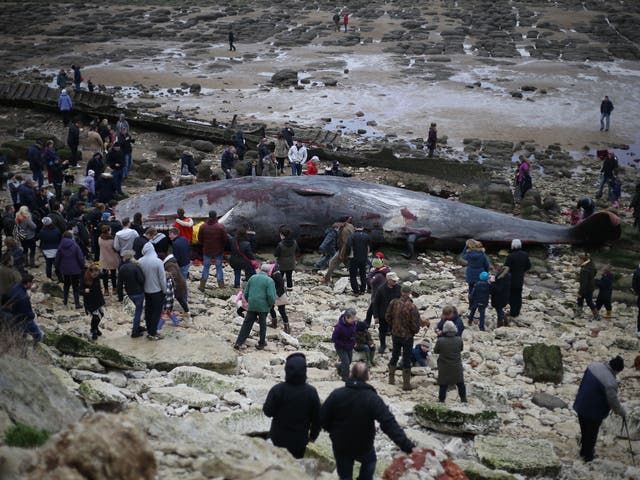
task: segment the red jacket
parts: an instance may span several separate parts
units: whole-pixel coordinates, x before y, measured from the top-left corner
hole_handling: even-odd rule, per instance
[[[225,227],[215,219],[209,219],[205,224],[200,227],[198,235],[199,240],[203,247],[203,255],[212,256],[223,254],[227,239],[227,236]]]
[[[182,219],[177,218],[173,226],[180,231],[180,235],[186,238],[190,245],[192,243],[193,229],[194,223],[191,218],[186,217]]]
[[[310,176],[311,175],[317,175],[318,173],[318,169],[316,165],[312,162],[308,162],[307,164],[307,168],[305,174],[306,175]]]

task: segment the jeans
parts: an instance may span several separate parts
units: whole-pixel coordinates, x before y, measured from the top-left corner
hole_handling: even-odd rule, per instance
[[[357,262],[353,259],[350,261],[349,268],[350,282],[353,293],[364,293],[366,290],[366,276],[367,266],[366,259],[363,263]],[[361,283],[358,286],[358,276]]]
[[[327,282],[330,280],[334,270],[342,263],[343,263],[342,259],[339,254],[339,252],[337,252],[330,258],[327,271],[325,274],[324,278]]]
[[[476,310],[479,311],[479,328],[482,332],[483,331],[485,330],[484,326],[485,322],[485,316],[486,306],[480,305],[474,305],[476,306],[472,306],[470,311],[469,318],[469,324],[472,324],[475,314]]]
[[[144,308],[145,314],[145,321],[149,335],[153,336],[157,335],[158,325],[161,315],[164,303],[165,295],[162,291],[144,294],[145,304]]]
[[[389,331],[389,325],[384,318],[379,318],[379,337],[380,343],[379,352],[382,353],[386,347],[386,337]]]
[[[131,170],[132,164],[132,154],[130,153],[124,153],[123,156],[124,167],[123,170],[124,177],[127,177],[130,170]]]
[[[612,197],[611,196],[611,187],[610,183],[609,183],[612,177],[602,174],[600,177],[600,182],[598,191],[596,195],[596,199],[602,197],[604,186],[606,183],[608,187],[608,198]]]
[[[240,287],[240,285],[242,269],[235,269],[234,267],[234,288],[236,288]],[[252,276],[256,274],[256,273],[255,269],[251,268],[249,269],[244,269],[245,274],[245,278],[248,279]]]
[[[32,178],[34,182],[37,182],[38,186],[38,187],[42,187],[44,182],[44,176],[42,170],[37,170],[39,171],[33,171],[33,173]]]
[[[49,258],[45,257],[45,267],[46,277],[50,279],[52,278],[52,271],[54,263],[55,258]]]
[[[464,383],[465,382],[461,382],[456,384],[459,395],[462,402],[466,402],[466,387]],[[447,391],[448,385],[439,385],[439,391],[438,398],[440,402],[444,402],[446,398]]]
[[[248,311],[246,314],[235,344],[238,345],[242,345],[247,339],[256,320],[259,322],[260,331],[259,332],[259,345],[266,345],[266,319],[268,312],[262,312]]]
[[[503,307],[497,308],[499,307],[494,307],[496,311],[497,317],[497,325],[500,326],[504,325],[505,316],[504,309]]]
[[[406,339],[392,335],[393,348],[391,358],[389,363],[391,368],[395,368],[402,352],[402,369],[410,369],[412,365],[412,356],[413,340],[412,338]]]
[[[352,350],[345,350],[336,348],[336,352],[339,358],[340,362],[340,371],[342,379],[346,382],[349,378],[349,370],[352,359]]]
[[[116,192],[120,194],[122,194],[122,184],[124,173],[123,169],[116,169],[111,171],[116,185]]]
[[[135,306],[135,310],[134,314],[132,331],[135,335],[139,333],[140,325],[141,318],[143,310],[145,296],[142,292],[141,294],[129,295],[130,300],[132,301]]]
[[[222,264],[223,260],[223,255],[221,252],[219,255],[215,255],[213,258],[215,260],[216,274],[216,278],[219,283],[221,283],[224,281],[223,266]],[[201,279],[203,280],[207,280],[209,276],[209,272],[213,256],[203,255],[203,267]]]
[[[600,126],[601,130],[604,129],[608,130],[610,125],[610,113],[601,113],[600,122]]]
[[[188,274],[190,269],[191,263],[189,263],[184,266],[180,266],[179,268],[182,275],[185,280],[189,279],[188,278]]]
[[[302,164],[298,162],[292,162],[291,164],[292,176],[301,176],[302,174]]]
[[[586,462],[593,460],[594,456],[594,450],[598,434],[602,421],[601,419],[591,419],[578,414],[578,416],[581,434],[581,445],[580,454]]]
[[[67,305],[70,286],[72,288],[75,306],[78,308],[80,307],[79,297],[80,275],[63,275],[63,301],[64,305]]]
[[[334,254],[334,253],[330,254],[326,254],[321,257],[319,261],[314,264],[316,268],[322,268],[329,263],[329,261]]]
[[[358,480],[369,480],[373,479],[375,472],[377,459],[374,446],[368,452],[362,455],[356,457],[338,452],[334,449],[333,453],[336,462],[337,472],[340,480],[351,480],[353,477],[353,466],[355,461],[358,461],[361,465]]]
[[[582,308],[585,301],[586,301],[587,306],[593,310],[594,308],[595,310],[595,304],[593,301],[593,292],[589,292],[582,296],[578,296],[577,303],[578,307]]]
[[[35,236],[34,238],[21,240],[21,245],[24,251],[25,261],[26,261],[28,256],[29,263],[31,267],[35,263],[36,245],[36,241]]]

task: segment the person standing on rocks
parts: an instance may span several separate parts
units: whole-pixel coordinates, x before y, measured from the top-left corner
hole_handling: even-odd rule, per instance
[[[411,287],[408,285],[402,285],[400,298],[393,299],[387,308],[386,317],[391,329],[393,348],[389,366],[388,380],[390,385],[395,385],[395,372],[398,361],[402,352],[402,370],[403,384],[402,389],[406,391],[412,390],[411,381],[412,352],[414,335],[420,331],[421,321],[418,309],[414,304],[411,298]]]
[[[319,269],[326,266],[337,250],[337,244],[338,232],[341,225],[339,222],[335,222],[332,226],[326,229],[324,237],[318,249],[323,256],[313,266]]]
[[[380,258],[377,257],[372,260],[372,268],[367,276],[367,285],[371,292],[370,300],[365,319],[365,323],[370,326],[373,313],[373,301],[377,291],[386,281],[386,274],[391,271],[390,267],[384,264],[384,261]]]
[[[462,258],[467,261],[465,277],[467,282],[470,295],[474,285],[478,281],[480,273],[490,271],[490,265],[489,260],[485,253],[485,250],[481,242],[472,239],[468,239],[462,252]]]
[[[139,266],[144,276],[145,317],[145,323],[148,329],[147,338],[150,340],[159,340],[163,338],[157,331],[167,290],[167,284],[166,275],[163,263],[158,256],[151,242],[145,243],[142,249],[142,257],[139,261]]]
[[[285,448],[297,459],[303,458],[308,443],[316,440],[321,430],[320,421],[320,415],[321,403],[316,389],[307,383],[307,369],[306,358],[303,353],[293,353],[286,358],[285,367],[285,381],[273,386],[270,390],[263,406],[263,411],[266,416],[272,418],[269,436],[275,446]]]
[[[273,279],[276,290],[276,299],[275,306],[280,314],[283,322],[283,331],[288,334],[291,334],[288,316],[286,312],[286,306],[288,303],[288,298],[285,284],[284,277],[279,269],[277,264],[272,264],[270,268],[268,275]],[[270,311],[271,321],[269,326],[274,329],[277,328],[277,320],[275,308],[273,306]]]
[[[366,364],[358,361],[352,368],[349,379],[344,387],[336,389],[328,396],[321,409],[321,425],[330,435],[338,474],[341,479],[351,479],[355,461],[361,463],[359,480],[372,480],[374,475],[377,461],[374,444],[375,434],[375,420],[379,423],[382,431],[405,453],[410,453],[416,446],[406,435],[387,406],[372,386],[368,384],[369,374]]]
[[[171,240],[172,253],[177,262],[180,269],[180,272],[185,281],[189,279],[189,270],[191,265],[190,248],[190,243],[186,238],[186,237],[180,234],[180,230],[174,226],[168,230],[168,235],[170,242]]]
[[[125,178],[128,177],[129,172],[132,167],[132,155],[133,143],[135,143],[135,139],[131,137],[129,130],[124,127],[120,130],[117,130],[117,144],[120,144],[121,149],[123,158],[123,175]]]
[[[437,143],[437,132],[436,123],[431,123],[428,132],[428,136],[426,145],[429,153],[428,152],[429,157],[433,157],[434,153]]]
[[[69,125],[72,106],[73,106],[73,102],[68,94],[66,89],[62,89],[61,93],[58,99],[58,107],[62,115],[63,119],[63,124],[65,128]]]
[[[248,303],[246,315],[237,338],[233,346],[234,349],[240,349],[248,337],[256,320],[259,324],[259,341],[256,347],[259,350],[263,350],[267,344],[266,341],[266,317],[275,304],[277,295],[274,281],[267,274],[271,267],[271,265],[264,263],[257,274],[252,276],[247,283],[244,292],[244,296]]]
[[[90,265],[83,275],[81,287],[82,287],[84,308],[86,313],[91,316],[90,327],[90,336],[91,340],[96,341],[98,337],[102,335],[99,326],[101,320],[105,314],[105,301],[102,290],[100,286],[100,267],[95,263]]]
[[[334,23],[335,31],[338,32],[340,31],[340,24],[339,26],[340,20],[340,15],[337,11],[333,16],[332,18]]]
[[[68,301],[69,289],[72,288],[74,301],[76,310],[82,308],[79,299],[80,277],[84,268],[84,258],[81,248],[73,239],[73,234],[69,229],[63,233],[63,237],[56,253],[55,262],[56,269],[63,277],[63,303],[66,307]]]
[[[294,142],[293,139],[295,135],[295,134],[294,130],[290,127],[289,123],[285,123],[283,128],[280,132],[280,134],[285,140],[289,148],[293,146]]]
[[[591,462],[594,458],[594,450],[600,426],[602,422],[609,414],[612,409],[626,421],[626,412],[618,398],[618,385],[616,377],[624,368],[623,357],[617,356],[607,363],[599,362],[593,362],[587,367],[579,387],[573,407],[578,415],[581,434],[581,443],[580,455],[585,462]]]
[[[598,288],[598,294],[596,300],[596,308],[598,314],[603,305],[606,309],[603,317],[610,320],[612,316],[612,294],[614,277],[610,265],[606,265],[603,269],[601,277],[595,280],[595,284]]]
[[[371,244],[370,236],[364,231],[364,227],[358,226],[353,234],[349,238],[347,242],[347,249],[346,253],[348,257],[352,257],[349,262],[349,272],[350,282],[353,294],[357,296],[364,294],[366,290],[366,280],[368,261]],[[358,276],[360,281],[358,286]]]
[[[347,12],[345,12],[343,18],[344,32],[346,33],[348,28],[349,18],[349,13]]]
[[[582,312],[584,302],[586,301],[587,305],[591,310],[594,318],[594,320],[600,320],[599,315],[594,302],[593,301],[593,293],[595,289],[595,278],[597,270],[594,263],[591,259],[589,253],[585,253],[580,257],[579,288],[577,303],[577,314],[581,314]]]
[[[632,282],[632,286],[633,290],[637,297],[637,305],[638,309],[637,322],[637,337],[640,338],[640,263],[633,274]]]
[[[600,131],[608,131],[610,126],[610,118],[611,114],[614,109],[613,103],[606,95],[600,105],[600,114],[601,112],[600,121]]]
[[[277,137],[275,144],[274,153],[276,158],[278,175],[282,175],[284,172],[284,163],[288,156],[288,152],[290,147],[284,135],[281,132]]]
[[[128,122],[125,117],[125,113],[120,113],[119,115],[119,119],[116,123],[115,131],[119,133],[121,132],[124,127],[128,132],[130,131],[130,127]]]
[[[438,398],[439,402],[445,402],[448,386],[455,384],[457,387],[461,402],[467,403],[466,388],[464,381],[461,353],[463,349],[463,341],[461,337],[457,335],[457,329],[455,324],[451,321],[446,321],[443,326],[443,335],[437,339],[434,349],[434,353],[438,354],[437,367],[438,365],[438,379],[439,391]]]
[[[41,188],[44,182],[43,169],[43,151],[42,153],[43,146],[42,141],[38,140],[34,144],[30,146],[27,152],[27,156],[29,164],[29,167],[32,172],[32,178],[34,182],[37,182],[38,187]]]
[[[357,324],[356,312],[354,308],[347,308],[339,318],[334,328],[332,335],[332,339],[335,349],[340,361],[339,371],[344,382],[348,381],[349,375],[349,370],[352,359],[353,350],[355,343]]]
[[[398,284],[399,278],[395,272],[388,272],[386,275],[386,283],[379,287],[372,302],[372,314],[375,322],[379,323],[379,334],[380,344],[378,353],[382,355],[386,349],[386,337],[389,331],[389,325],[386,320],[386,315],[388,306],[391,301],[401,296],[401,289]]]
[[[221,159],[221,167],[225,175],[225,179],[229,179],[233,178],[232,174],[232,170],[234,166],[236,150],[234,146],[228,146],[223,152]]]
[[[337,240],[337,251],[331,258],[326,272],[321,283],[328,284],[334,271],[341,262],[348,267],[347,242],[351,235],[355,232],[355,228],[351,223],[351,217],[343,217],[340,221],[340,225]]]
[[[145,297],[144,292],[144,286],[145,280],[144,275],[134,258],[134,254],[133,250],[126,250],[121,253],[123,261],[118,272],[118,283],[117,287],[118,299],[121,303],[124,299],[124,291],[135,307],[131,337],[136,338],[141,337],[147,329],[140,326]]]
[[[59,89],[65,89],[67,85],[68,81],[68,77],[67,73],[64,69],[60,69],[56,77],[56,83]]]
[[[293,285],[292,278],[292,274],[296,267],[296,260],[300,253],[300,249],[289,228],[285,227],[280,229],[280,237],[281,241],[278,244],[274,253],[276,259],[280,270],[286,279],[287,290],[292,290]]]
[[[504,264],[509,270],[511,277],[509,299],[510,310],[508,316],[512,318],[517,318],[520,314],[522,302],[522,293],[524,281],[524,275],[531,267],[529,256],[522,248],[521,240],[517,239],[513,239],[511,243],[511,251],[507,257]]]
[[[470,309],[469,316],[469,326],[473,325],[475,312],[479,311],[479,331],[485,331],[485,317],[486,307],[488,307],[490,295],[489,276],[488,272],[481,272],[479,276],[479,280],[475,283],[473,288],[470,293],[469,300]]]
[[[610,181],[614,178],[619,165],[618,164],[618,160],[614,152],[608,152],[607,156],[603,161],[600,171],[600,182],[598,190],[596,194],[596,198],[598,199],[602,197],[604,186],[605,184],[610,185]]]
[[[131,228],[129,216],[122,219],[122,229],[116,232],[114,239],[114,248],[119,254],[122,258],[124,252],[128,250],[133,250],[133,246],[136,238],[139,236],[137,232]]]
[[[78,150],[80,142],[80,130],[81,124],[79,120],[76,120],[69,125],[67,140],[67,144],[71,152],[71,166],[75,168],[78,166],[79,154]]]
[[[497,318],[497,328],[508,325],[505,318],[504,308],[509,302],[511,283],[511,275],[509,267],[505,266],[495,265],[496,270],[493,281],[490,284],[491,306],[496,310]]]
[[[80,67],[76,65],[71,65],[71,67],[73,71],[73,77],[74,89],[76,90],[80,90],[81,88],[81,83],[83,79],[81,73]]]
[[[290,148],[288,154],[289,161],[291,166],[292,176],[302,176],[302,166],[306,163],[307,159],[307,149],[300,141],[296,141],[295,145]]]
[[[236,51],[236,48],[234,44],[235,38],[235,36],[233,30],[230,29],[228,33],[229,49],[229,51]]]

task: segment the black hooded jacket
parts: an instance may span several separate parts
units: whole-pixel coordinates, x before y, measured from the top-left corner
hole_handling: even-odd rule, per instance
[[[285,367],[285,382],[280,383],[271,388],[262,409],[266,416],[273,418],[270,431],[270,437],[274,445],[288,449],[295,458],[302,458],[309,440],[314,441],[318,437],[320,430],[320,399],[315,388],[306,383],[306,358],[301,352],[287,356]]]
[[[385,403],[372,386],[364,382],[348,380],[345,387],[334,390],[325,401],[321,410],[321,423],[323,428],[329,432],[334,451],[354,457],[366,454],[373,448],[375,435],[375,421],[378,421],[383,432],[401,449],[406,453],[410,453],[415,445],[406,435]]]

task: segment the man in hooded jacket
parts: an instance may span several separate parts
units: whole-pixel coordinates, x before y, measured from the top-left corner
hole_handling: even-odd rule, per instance
[[[157,328],[160,318],[167,288],[166,276],[163,262],[159,258],[151,242],[146,242],[142,249],[142,256],[138,264],[144,275],[145,315],[145,321],[148,331],[147,339],[151,340],[157,340],[163,338],[157,333]]]
[[[287,357],[285,367],[285,381],[278,384],[270,389],[263,407],[263,411],[267,417],[273,418],[270,430],[270,438],[275,446],[285,448],[296,458],[303,458],[308,442],[314,442],[320,433],[320,410],[321,406],[318,394],[315,388],[307,383],[307,367],[305,354],[295,353]]]

